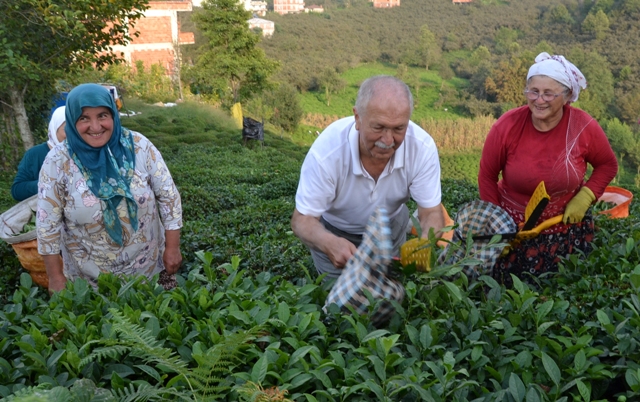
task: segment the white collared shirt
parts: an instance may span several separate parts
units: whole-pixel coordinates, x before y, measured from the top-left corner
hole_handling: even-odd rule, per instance
[[[440,167],[436,145],[431,136],[416,124],[410,121],[403,143],[396,151],[376,182],[362,166],[359,153],[359,132],[355,129],[355,117],[347,117],[334,122],[324,130],[311,147],[302,165],[301,174],[296,196],[296,208],[301,214],[316,217],[323,216],[326,221],[341,230],[355,234],[363,233],[368,219],[379,204],[385,207],[391,220],[398,213],[411,196],[421,208],[437,207],[441,200]]]

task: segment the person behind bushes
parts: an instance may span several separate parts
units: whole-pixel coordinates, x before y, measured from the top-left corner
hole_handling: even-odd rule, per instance
[[[409,213],[406,203],[411,196],[418,204],[418,218],[425,237],[431,227],[437,232],[445,225],[441,205],[440,167],[436,146],[431,136],[410,120],[413,107],[412,95],[406,84],[392,76],[377,76],[368,79],[361,85],[353,111],[354,116],[341,119],[328,126],[312,145],[303,163],[296,198],[296,203],[291,222],[293,232],[309,247],[317,272],[331,278],[339,277],[345,265],[359,245],[368,219],[379,205],[388,211],[392,231],[393,253],[398,254],[400,245],[405,242]]]
[[[37,194],[39,173],[42,165],[49,151],[64,140],[66,136],[64,129],[65,125],[65,106],[60,106],[53,113],[48,128],[48,141],[35,146],[26,151],[18,167],[18,171],[11,188],[11,195],[17,201],[22,201]]]
[[[531,282],[531,276],[557,270],[559,257],[578,252],[588,253],[591,249],[590,243],[594,234],[594,224],[589,207],[604,191],[617,172],[617,161],[605,134],[597,122],[585,112],[569,105],[577,100],[581,89],[586,88],[586,80],[577,67],[561,56],[540,53],[528,72],[524,95],[529,103],[505,113],[491,128],[483,148],[478,179],[480,198],[504,208],[517,224],[524,222],[525,207],[538,184],[543,180],[551,199],[538,222],[562,214],[562,222],[544,231],[536,238],[524,241],[499,258],[493,270],[493,275],[498,281],[510,286],[512,282],[510,274],[514,274],[527,282]],[[585,183],[587,164],[593,166],[593,172]]]
[[[99,273],[140,274],[149,277],[161,272],[161,278],[172,275],[179,269],[182,259],[179,245],[182,222],[181,198],[168,169],[159,151],[145,136],[122,127],[114,100],[104,87],[94,84],[82,84],[68,94],[66,114],[66,142],[55,147],[44,161],[38,185],[37,227],[38,251],[43,256],[49,280],[49,291],[58,291],[64,288],[67,280],[83,278],[96,287]],[[62,262],[56,257],[62,251]]]

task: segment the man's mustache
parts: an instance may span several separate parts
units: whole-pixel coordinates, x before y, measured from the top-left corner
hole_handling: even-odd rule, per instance
[[[394,142],[389,145],[384,144],[382,141],[376,141],[374,145],[377,147],[384,149],[391,149],[395,147],[395,142]]]

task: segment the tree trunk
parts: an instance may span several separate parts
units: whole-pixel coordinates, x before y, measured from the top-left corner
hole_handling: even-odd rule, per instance
[[[0,170],[10,171],[14,171],[17,166],[21,152],[19,150],[20,147],[16,132],[12,108],[2,101],[2,107],[0,111]]]
[[[30,129],[29,123],[24,103],[24,95],[25,91],[21,91],[13,85],[8,89],[15,119],[25,150],[27,150],[34,146],[34,141],[32,133]]]

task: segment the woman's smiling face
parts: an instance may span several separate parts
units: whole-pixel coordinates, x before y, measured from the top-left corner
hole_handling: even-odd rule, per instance
[[[526,90],[529,92],[534,92],[539,95],[537,99],[533,100],[527,99],[529,108],[531,111],[534,124],[539,130],[542,127],[549,130],[556,126],[562,118],[563,107],[567,100],[566,88],[556,80],[546,76],[534,76],[529,79]],[[560,95],[549,101],[544,101],[542,94],[549,94]]]
[[[99,148],[107,144],[111,137],[113,132],[114,121],[109,108],[100,106],[101,107],[83,107],[81,115],[76,122],[76,128],[82,139],[89,145],[95,148]]]

